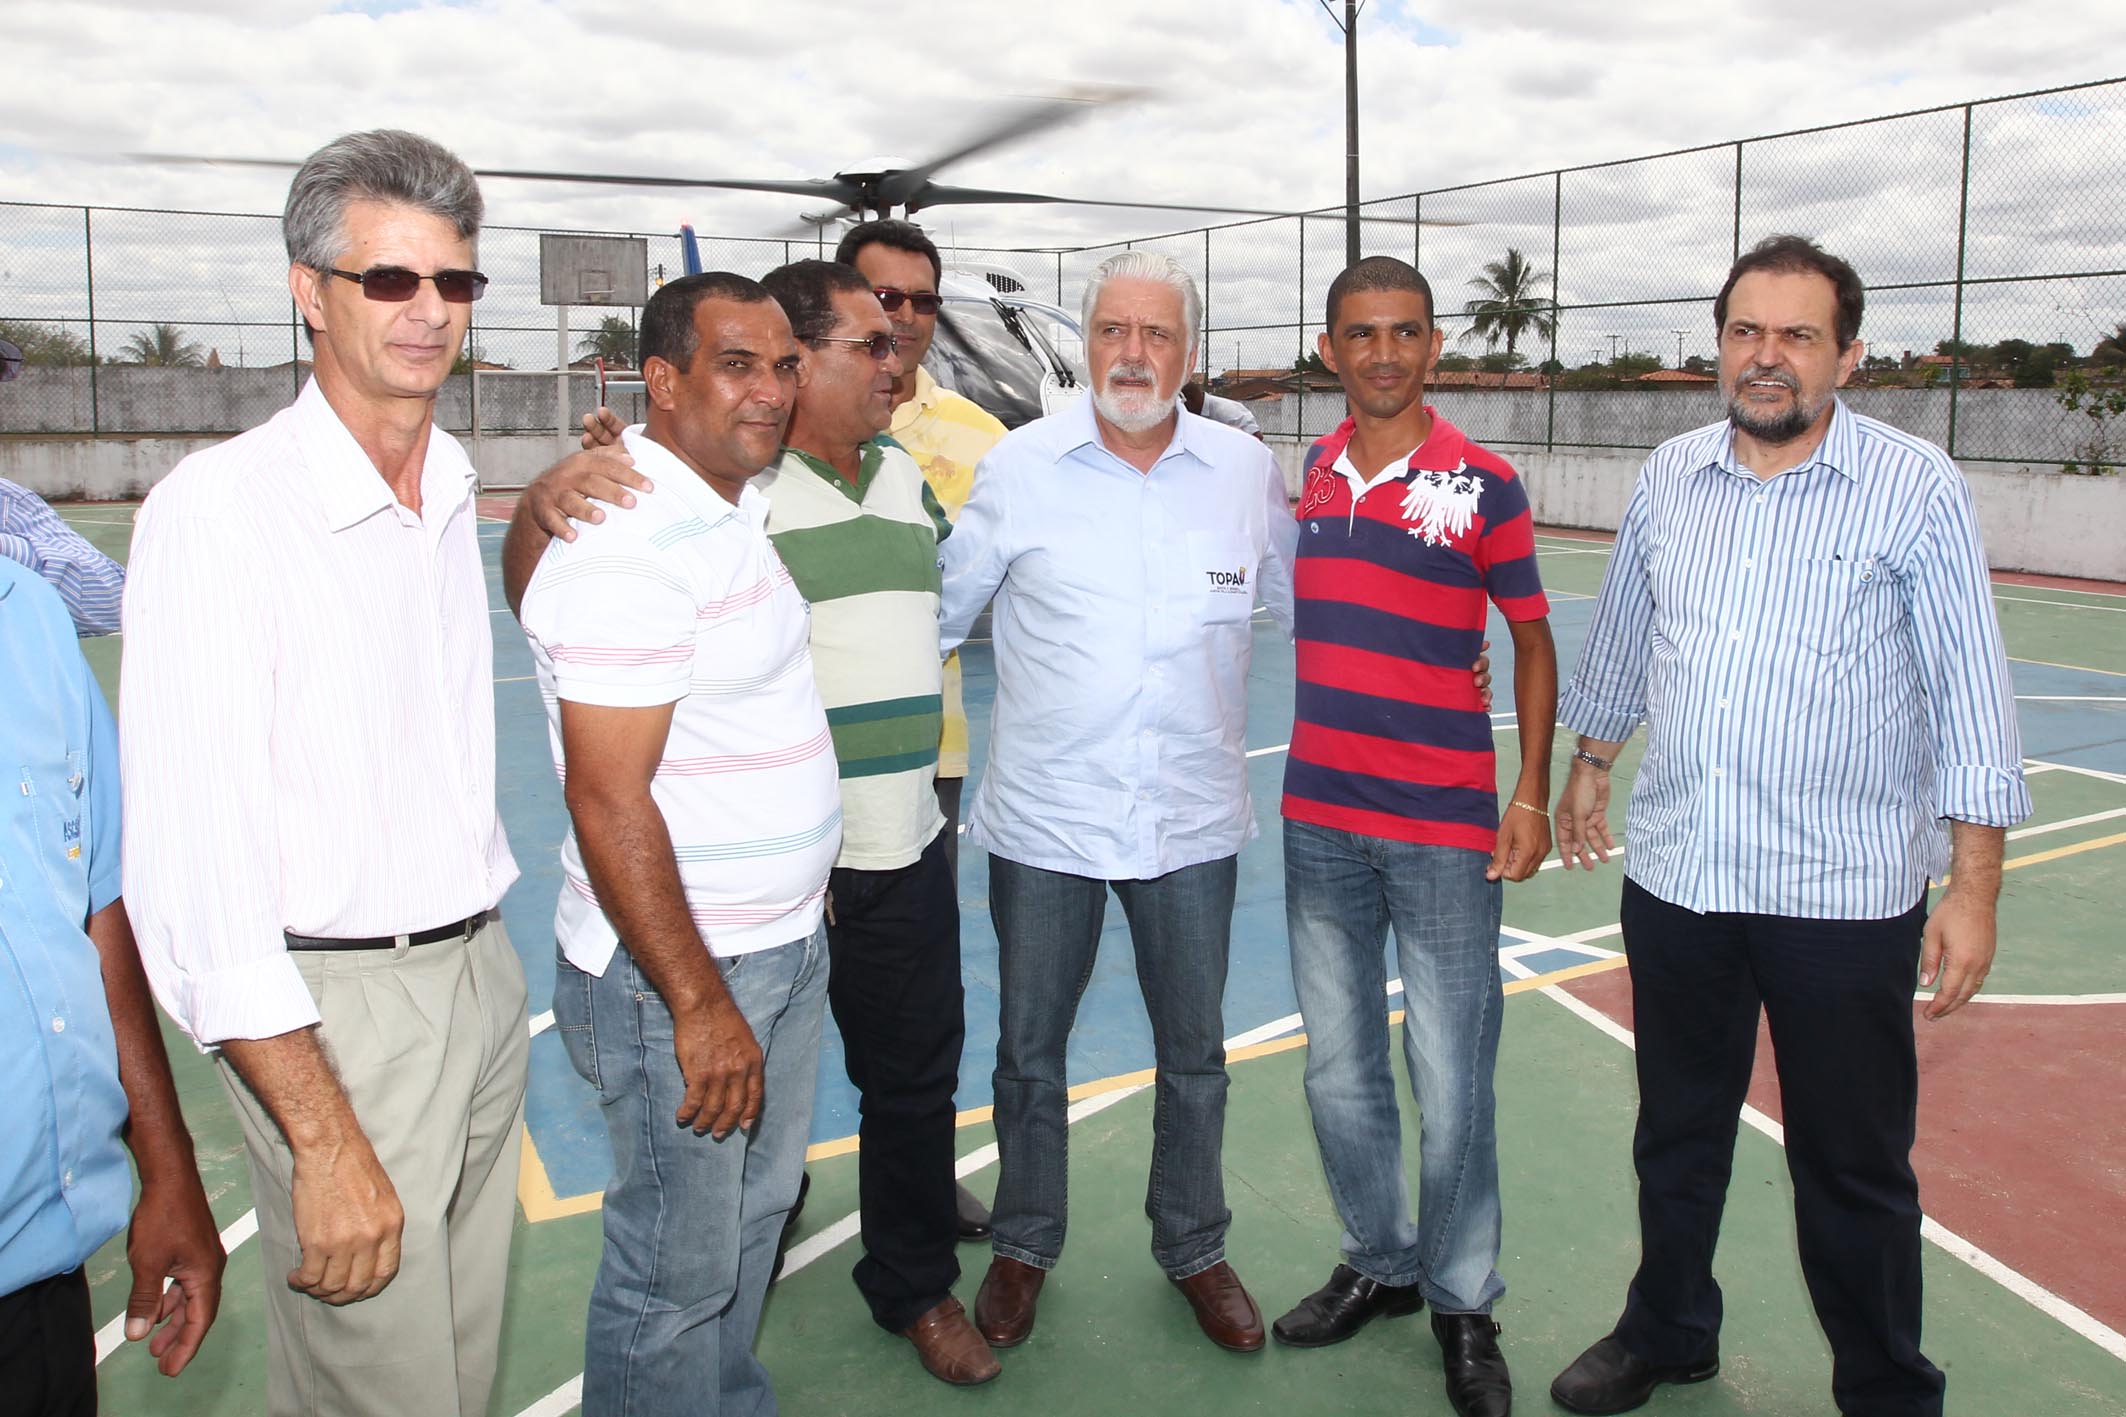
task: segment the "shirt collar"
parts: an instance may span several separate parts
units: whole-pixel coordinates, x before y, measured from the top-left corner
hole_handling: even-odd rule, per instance
[[[623,431],[621,442],[640,470],[660,490],[668,489],[701,520],[713,528],[726,518],[743,517],[757,528],[764,525],[767,512],[767,500],[749,481],[743,488],[736,506],[729,502],[671,450],[647,435],[645,425],[632,425]]]
[[[1055,415],[1062,438],[1057,453],[1066,456],[1090,445],[1121,461],[1102,441],[1095,415],[1092,393],[1088,393]],[[1182,452],[1209,466],[1212,462],[1206,440],[1217,435],[1207,432],[1220,426],[1209,420],[1190,413],[1177,402],[1175,433],[1153,466]]]
[[[394,505],[395,499],[389,485],[333,409],[313,375],[293,406],[296,442],[301,449],[312,489],[331,531],[343,531]],[[439,526],[472,494],[476,473],[457,441],[441,429],[430,429],[421,479],[424,524]]]
[[[858,505],[862,505],[888,448],[899,448],[899,444],[888,435],[881,433],[861,445],[858,475],[853,484],[831,464],[795,447],[787,446],[783,449],[785,465],[794,459],[796,463],[836,488]]]
[[[1467,436],[1428,404],[1424,408],[1431,425],[1425,442],[1411,453],[1405,466],[1394,474],[1397,478],[1405,475],[1412,469],[1454,471],[1466,460]],[[1325,463],[1334,469],[1339,459],[1344,459],[1355,430],[1355,418],[1348,416],[1339,426],[1322,440],[1315,465]],[[1355,476],[1354,470],[1346,478]]]
[[[1834,395],[1832,416],[1824,435],[1809,459],[1788,470],[1788,474],[1803,472],[1820,465],[1858,484],[1861,471],[1860,445],[1856,420],[1841,398]],[[1732,422],[1723,422],[1704,429],[1691,449],[1687,464],[1693,471],[1715,470],[1752,478],[1756,476],[1734,456]]]
[[[911,397],[895,409],[891,427],[897,430],[906,427],[920,417],[934,410],[941,401],[939,385],[924,367],[918,365]]]

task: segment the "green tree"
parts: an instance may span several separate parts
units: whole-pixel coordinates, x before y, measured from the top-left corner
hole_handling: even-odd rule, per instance
[[[158,323],[133,334],[117,354],[117,362],[156,367],[185,368],[201,368],[204,363],[204,352],[198,344],[185,339],[183,331],[173,324]]]
[[[1482,340],[1490,349],[1503,342],[1507,356],[1514,356],[1521,339],[1531,334],[1540,339],[1552,338],[1556,325],[1555,305],[1538,291],[1551,281],[1551,273],[1534,268],[1517,248],[1508,248],[1503,259],[1486,263],[1482,274],[1467,283],[1480,297],[1465,304],[1464,311],[1472,320],[1462,338]]]
[[[636,330],[626,317],[608,314],[596,329],[579,341],[576,352],[578,357],[596,357],[602,359],[607,366],[632,369],[636,364]]]
[[[22,351],[25,365],[33,367],[55,367],[84,366],[93,362],[86,341],[60,325],[33,322],[0,320],[0,339],[13,344]]]
[[[1295,373],[1320,373],[1325,374],[1329,372],[1318,351],[1303,350],[1295,359],[1292,367]]]
[[[2097,364],[2111,366],[2126,364],[2126,323],[2119,323],[2112,333],[2100,340],[2092,350],[2091,361]]]

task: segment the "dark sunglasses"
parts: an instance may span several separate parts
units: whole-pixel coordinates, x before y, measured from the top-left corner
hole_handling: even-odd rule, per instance
[[[873,292],[886,312],[890,314],[900,309],[903,303],[909,304],[917,316],[927,317],[937,314],[941,306],[941,296],[933,292],[919,292],[913,293],[890,287],[876,287]]]
[[[843,344],[863,347],[874,361],[882,362],[899,350],[899,339],[891,334],[880,333],[865,337],[837,337],[827,336],[817,337],[811,342]]]
[[[400,302],[411,300],[424,280],[433,281],[440,298],[449,303],[467,304],[480,298],[489,282],[485,275],[475,270],[443,270],[427,276],[399,266],[376,266],[361,272],[331,269],[328,273],[361,285],[365,298],[373,301]]]

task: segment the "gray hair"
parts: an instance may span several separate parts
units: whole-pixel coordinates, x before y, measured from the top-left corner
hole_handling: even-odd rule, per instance
[[[285,240],[291,262],[318,270],[331,269],[346,248],[345,212],[350,201],[370,201],[414,208],[452,223],[461,239],[476,239],[485,207],[474,174],[464,162],[436,142],[407,131],[383,129],[343,135],[306,158],[291,184],[283,218]]]
[[[1181,298],[1191,366],[1198,350],[1201,334],[1202,302],[1196,283],[1185,268],[1168,256],[1152,251],[1128,250],[1105,259],[1095,268],[1085,288],[1081,308],[1082,325],[1086,339],[1091,337],[1094,311],[1101,289],[1110,279],[1138,279],[1166,284],[1176,291]]]

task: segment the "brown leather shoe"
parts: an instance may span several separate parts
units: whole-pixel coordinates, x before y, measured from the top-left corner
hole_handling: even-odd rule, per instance
[[[959,1300],[948,1297],[921,1315],[903,1334],[913,1344],[925,1369],[933,1376],[950,1384],[971,1386],[991,1381],[1002,1371],[984,1340],[970,1323]]]
[[[1255,1352],[1264,1346],[1264,1325],[1258,1308],[1229,1264],[1223,1261],[1186,1278],[1173,1281],[1187,1299],[1204,1334],[1221,1347],[1238,1352]]]
[[[975,1327],[991,1347],[1013,1347],[1025,1341],[1034,1325],[1036,1299],[1048,1271],[1002,1256],[995,1256],[978,1290],[975,1307]]]

